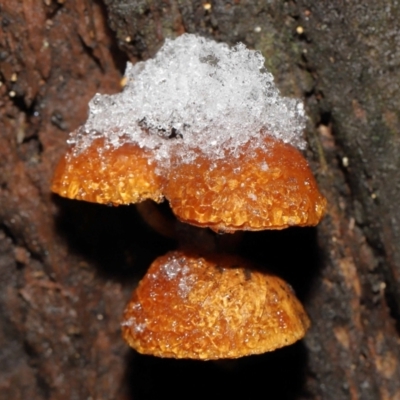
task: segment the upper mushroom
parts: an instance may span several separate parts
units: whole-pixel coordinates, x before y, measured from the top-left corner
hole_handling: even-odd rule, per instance
[[[159,202],[164,198],[161,191],[161,178],[155,174],[154,166],[148,151],[141,149],[136,143],[125,143],[116,148],[105,144],[104,138],[100,138],[93,141],[85,151],[74,154],[74,149],[70,149],[57,165],[52,184],[52,191],[64,197],[96,203],[117,205],[135,203],[150,199]]]
[[[69,138],[70,149],[59,165],[51,189],[62,196],[101,203],[128,204],[150,199],[160,202],[165,195],[178,218],[185,222],[219,231],[279,229],[294,225],[316,225],[324,213],[326,201],[320,193],[308,164],[299,151],[305,147],[302,134],[305,124],[305,115],[302,103],[281,96],[274,84],[272,75],[264,69],[264,59],[259,52],[248,50],[241,43],[231,49],[226,45],[193,35],[185,34],[173,41],[168,39],[154,59],[132,66],[129,62],[126,72],[127,84],[121,93],[114,95],[96,95],[91,101],[88,121]]]
[[[320,193],[313,175],[306,160],[296,148],[279,140],[268,137],[264,141],[266,148],[247,151],[245,145],[238,157],[229,157],[213,160],[201,154],[192,162],[172,166],[164,191],[174,213],[181,221],[202,227],[208,227],[217,232],[233,232],[237,230],[249,230],[282,229],[291,226],[313,226],[318,224],[325,211],[326,200]]]

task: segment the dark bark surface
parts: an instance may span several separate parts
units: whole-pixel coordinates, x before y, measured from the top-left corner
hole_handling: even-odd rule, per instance
[[[245,395],[250,399],[263,393],[273,399],[400,399],[399,333],[400,313],[400,213],[397,209],[400,198],[400,71],[400,38],[398,28],[400,6],[396,2],[372,1],[212,1],[209,8],[200,1],[59,0],[0,2],[0,399],[144,399],[165,397],[188,398],[188,389],[208,397]],[[111,208],[53,197],[49,190],[53,169],[66,148],[67,134],[86,120],[88,100],[97,92],[110,93],[120,91],[120,80],[127,58],[134,62],[153,56],[166,37],[175,37],[184,32],[197,33],[231,44],[240,41],[262,52],[283,93],[305,99],[309,120],[306,134],[309,145],[307,155],[329,204],[327,216],[318,228],[246,234],[238,251],[274,270],[293,285],[311,317],[312,326],[304,342],[269,354],[219,364],[158,359],[141,356],[128,349],[120,337],[120,316],[133,288],[153,259],[177,245],[153,232],[139,217],[134,207]]]

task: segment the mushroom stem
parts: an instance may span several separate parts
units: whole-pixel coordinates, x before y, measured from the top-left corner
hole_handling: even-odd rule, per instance
[[[177,240],[180,248],[200,252],[210,253],[220,251],[230,253],[236,252],[237,248],[243,237],[243,231],[238,231],[232,234],[217,234],[209,229],[205,229],[183,223],[176,219],[173,214],[169,215],[160,205],[148,200],[135,204],[137,210],[142,218],[154,231],[167,238]]]
[[[176,221],[172,218],[163,213],[158,205],[152,201],[148,200],[136,204],[136,208],[138,212],[144,221],[155,231],[161,235],[168,238],[173,239],[177,239],[176,230]]]

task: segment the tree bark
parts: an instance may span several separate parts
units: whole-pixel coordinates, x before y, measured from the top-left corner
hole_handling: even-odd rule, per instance
[[[282,399],[400,399],[399,333],[400,311],[400,213],[397,208],[400,197],[400,109],[399,85],[400,39],[398,32],[400,6],[395,1],[247,1],[107,0],[53,0],[11,2],[0,0],[0,350],[0,399],[148,399],[162,396],[188,397],[188,387],[203,396],[245,395],[250,398],[261,395]],[[153,259],[177,245],[152,231],[140,218],[134,206],[111,208],[51,196],[49,187],[55,165],[65,151],[68,134],[86,120],[88,102],[95,93],[118,93],[126,59],[134,62],[152,57],[167,37],[176,37],[184,32],[197,33],[230,44],[240,41],[262,53],[283,94],[304,99],[309,119],[305,134],[309,144],[307,156],[328,201],[328,213],[318,228],[246,234],[239,250],[243,255],[271,268],[291,283],[306,306],[313,324],[304,341],[273,353],[220,364],[156,359],[129,350],[120,337],[120,317],[133,288]]]

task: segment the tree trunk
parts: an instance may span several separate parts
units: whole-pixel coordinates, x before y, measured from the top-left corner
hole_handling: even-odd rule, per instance
[[[400,68],[399,4],[393,1],[248,1],[106,0],[0,1],[0,337],[0,399],[143,399],[165,397],[188,398],[188,387],[200,395],[257,397],[262,393],[272,399],[400,399],[400,353],[398,325],[400,321],[400,212],[396,210],[400,199]],[[328,202],[327,215],[317,229],[290,229],[279,232],[246,233],[239,250],[243,255],[267,266],[289,281],[305,304],[313,324],[304,341],[273,353],[222,363],[167,360],[139,355],[128,348],[120,337],[120,317],[132,290],[153,259],[177,245],[152,231],[140,218],[134,206],[113,208],[58,198],[50,193],[50,182],[57,161],[65,151],[68,134],[86,120],[88,102],[95,93],[118,93],[126,60],[144,60],[154,55],[166,37],[175,37],[184,32],[197,33],[232,45],[239,41],[262,52],[283,94],[303,98],[309,118],[306,133],[309,147],[306,153]]]

